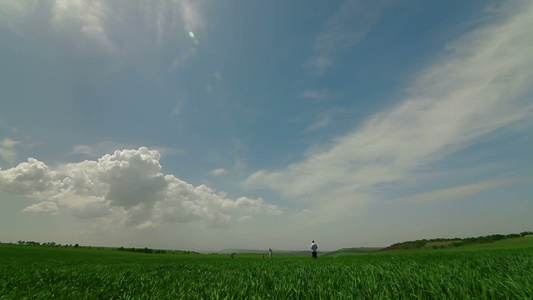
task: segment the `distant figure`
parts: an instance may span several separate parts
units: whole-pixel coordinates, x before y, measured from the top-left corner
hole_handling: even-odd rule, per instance
[[[311,247],[312,253],[312,258],[316,260],[317,258],[318,246],[313,239]]]
[[[230,254],[232,255],[230,255],[232,259],[233,259],[236,253],[234,252],[232,253]]]
[[[261,257],[264,258],[264,254],[261,254]]]
[[[271,260],[273,253],[273,252],[271,248],[269,248],[269,257]]]

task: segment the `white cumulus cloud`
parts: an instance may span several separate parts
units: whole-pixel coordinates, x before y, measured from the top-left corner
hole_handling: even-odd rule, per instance
[[[27,162],[21,163],[17,166],[3,171],[0,169],[0,190],[4,190],[16,195],[31,196],[40,199],[44,199],[56,193],[62,185],[57,172],[52,170],[45,164],[33,158],[28,158]]]
[[[227,197],[225,193],[217,193],[206,185],[194,186],[172,175],[161,174],[160,153],[156,150],[152,150],[142,147],[136,150],[124,150],[105,155],[94,161],[88,160],[81,162],[60,165],[53,170],[44,163],[32,158],[11,169],[0,170],[0,189],[9,193],[35,198],[42,201],[23,210],[27,213],[58,213],[61,206],[66,207],[68,212],[79,218],[105,218],[109,224],[119,224],[140,229],[156,228],[160,223],[203,221],[212,226],[227,226],[229,222],[251,214],[273,215],[283,213],[277,206],[265,203],[261,198],[257,199],[242,197],[234,200]]]

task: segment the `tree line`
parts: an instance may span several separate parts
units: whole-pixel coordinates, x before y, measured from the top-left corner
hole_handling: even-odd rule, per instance
[[[116,251],[135,252],[139,253],[158,254],[198,254],[198,252],[189,251],[177,250],[172,250],[150,249],[146,247],[144,248],[127,248],[121,247],[116,249],[118,250]]]
[[[200,254],[197,252],[192,251],[176,250],[171,250],[151,249],[147,247],[143,248],[128,248],[121,247],[113,250],[121,251],[141,253],[156,254]],[[63,245],[59,243],[53,242],[44,242],[42,243],[34,241],[28,241],[20,240],[15,243],[11,242],[8,244],[15,244],[21,246],[36,246],[59,247],[64,247],[83,248],[94,249],[90,246],[82,247],[77,243],[73,245],[71,244],[67,244]],[[97,247],[96,249],[103,250],[105,247]]]
[[[39,246],[58,247],[71,247],[78,248],[79,246],[80,245],[76,243],[75,245],[69,244],[61,245],[60,243],[50,242],[46,242],[42,243],[34,241],[26,241],[20,240],[16,242],[16,245],[35,246]]]

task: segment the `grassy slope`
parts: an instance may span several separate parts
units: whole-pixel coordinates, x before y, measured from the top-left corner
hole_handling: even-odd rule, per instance
[[[451,246],[447,247],[434,249],[431,247],[423,247],[419,249],[399,250],[394,250],[380,251],[375,254],[406,253],[431,252],[446,251],[456,252],[465,251],[492,250],[497,250],[533,248],[533,236],[527,236],[529,237],[514,238],[497,241],[493,242],[493,243],[475,244],[456,247]]]
[[[432,245],[420,248],[421,249],[397,250],[380,251],[380,248],[344,248],[322,255],[328,257],[335,257],[359,255],[378,254],[382,254],[395,253],[393,254],[408,253],[433,252],[440,251],[467,251],[486,250],[509,249],[533,248],[533,236],[527,236],[529,237],[507,239],[498,241],[491,243],[479,244],[475,244],[456,247],[452,246],[448,246],[441,248],[433,249]]]

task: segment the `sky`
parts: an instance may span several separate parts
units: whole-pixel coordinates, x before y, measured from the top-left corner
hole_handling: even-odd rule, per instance
[[[24,240],[69,244],[205,251],[228,249],[263,249],[306,250],[314,239],[322,251],[348,247],[386,246],[407,240],[517,233],[533,229],[533,27],[533,1],[339,1],[75,0],[0,0],[0,242]]]

